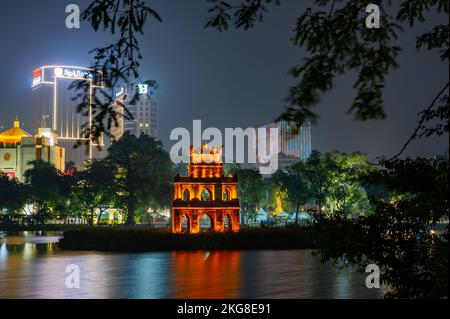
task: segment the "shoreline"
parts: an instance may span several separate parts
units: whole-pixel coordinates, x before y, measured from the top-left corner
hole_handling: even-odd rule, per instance
[[[0,227],[0,232],[16,233],[25,232],[63,232],[73,230],[87,229],[90,226],[84,225],[65,225],[49,224],[49,225],[27,226],[23,227],[19,226]]]

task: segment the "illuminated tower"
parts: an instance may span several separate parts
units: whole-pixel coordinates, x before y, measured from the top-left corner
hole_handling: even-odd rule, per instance
[[[119,87],[117,92],[115,93],[116,99],[113,105],[114,109],[119,116],[117,117],[118,125],[111,128],[112,139],[117,140],[127,131],[136,136],[143,134],[149,135],[159,141],[159,104],[151,95],[148,84],[124,84]],[[130,119],[125,118],[124,108],[125,106],[132,118]],[[138,99],[135,98],[137,94]]]
[[[59,144],[66,149],[66,161],[73,161],[78,169],[83,169],[85,161],[94,158],[101,158],[104,156],[103,151],[98,149],[103,147],[103,138],[100,136],[100,146],[91,142],[88,137],[82,135],[82,126],[92,127],[93,120],[92,108],[84,114],[77,112],[77,107],[78,103],[75,99],[77,92],[68,88],[76,80],[84,80],[89,82],[88,90],[91,92],[88,97],[91,101],[94,88],[103,88],[102,78],[102,74],[87,68],[71,66],[43,66],[33,71],[32,90],[33,134],[37,134],[39,128],[48,128],[53,130],[58,136]],[[73,148],[79,141],[84,145],[76,149]],[[85,145],[87,141],[88,144],[87,151]]]
[[[229,231],[238,232],[240,227],[239,220],[239,204],[237,192],[237,176],[223,176],[222,148],[217,148],[211,147],[206,144],[201,147],[191,147],[190,156],[190,163],[188,166],[188,176],[179,176],[175,177],[173,202],[171,207],[172,217],[172,232],[175,233],[187,232],[192,233],[198,233],[203,230],[201,226],[201,221],[205,216],[209,217],[210,223],[210,228],[206,230],[220,232]]]

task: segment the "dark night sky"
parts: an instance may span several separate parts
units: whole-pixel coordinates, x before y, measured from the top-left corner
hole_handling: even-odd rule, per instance
[[[234,30],[224,33],[203,29],[207,14],[206,0],[160,0],[149,2],[163,16],[163,23],[150,23],[141,41],[144,57],[141,73],[144,80],[151,79],[158,81],[160,87],[156,94],[161,106],[161,136],[165,145],[169,145],[168,137],[171,129],[181,126],[191,129],[193,119],[202,119],[204,127],[248,127],[273,120],[282,111],[284,99],[293,80],[287,74],[289,68],[300,62],[305,55],[301,49],[294,47],[290,41],[295,20],[304,10],[306,1],[283,0],[283,6],[275,8],[257,28],[247,32]],[[362,151],[368,154],[370,159],[383,154],[388,156],[397,152],[412,132],[417,122],[417,112],[430,103],[437,91],[448,79],[448,65],[440,63],[436,53],[418,52],[415,48],[415,32],[403,34],[401,42],[404,50],[399,60],[401,67],[389,76],[385,93],[385,101],[388,119],[383,121],[355,122],[346,112],[353,98],[353,79],[351,75],[337,79],[334,90],[326,96],[316,110],[320,117],[318,124],[313,127],[313,148],[323,151],[338,149],[345,152]],[[0,78],[0,126],[10,127],[15,116],[19,116],[26,129],[30,127],[31,115],[31,73],[34,68],[46,64],[60,64],[88,66],[90,62],[89,49],[108,43],[109,35],[94,32],[84,23],[79,31],[65,29],[65,6],[70,3],[77,3],[83,8],[90,1],[30,0],[26,1],[2,1],[0,8],[0,38],[2,42],[0,53],[0,68],[3,74]],[[411,156],[431,156],[448,151],[448,136],[440,138],[425,139],[414,142],[405,154]],[[449,21],[437,16],[432,16],[433,20]],[[417,31],[427,30],[429,26],[421,26]]]

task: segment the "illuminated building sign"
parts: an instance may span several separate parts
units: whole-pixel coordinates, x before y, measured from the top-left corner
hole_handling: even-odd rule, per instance
[[[138,90],[139,94],[147,94],[148,92],[148,85],[146,84],[138,84]]]
[[[60,78],[65,79],[83,79],[92,80],[94,85],[102,87],[102,76],[101,72],[97,72],[88,68],[67,66],[44,66],[34,70],[33,72],[32,87],[36,87],[40,84],[53,84],[55,80]]]
[[[33,72],[32,88],[33,87],[37,86],[42,82],[41,69],[35,69]]]
[[[39,67],[37,70],[36,68],[33,72],[33,78],[41,77],[41,70]]]
[[[33,78],[32,83],[32,87],[35,87],[39,85],[39,83],[40,85],[42,81],[41,77],[37,77],[39,78]]]
[[[80,69],[74,69],[62,68],[58,67],[54,69],[54,73],[56,77],[60,77],[77,78],[82,79],[87,78],[91,78],[93,77],[92,73],[86,70]]]

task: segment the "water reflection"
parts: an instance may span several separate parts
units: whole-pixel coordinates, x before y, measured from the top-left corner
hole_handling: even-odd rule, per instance
[[[0,236],[0,298],[150,298],[379,298],[383,292],[379,290],[370,290],[365,287],[365,278],[350,269],[337,269],[329,265],[322,265],[317,257],[312,256],[311,251],[303,250],[279,251],[259,251],[171,252],[124,254],[61,251],[57,246],[58,234],[43,234],[43,237],[28,233],[23,236]],[[78,265],[80,269],[80,289],[69,289],[65,287],[66,267],[72,264]]]
[[[178,298],[239,298],[241,285],[241,272],[240,274],[242,253],[235,251],[218,251],[216,252],[172,252],[171,257],[173,268],[171,282],[171,297]]]

